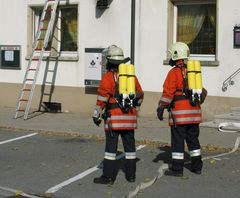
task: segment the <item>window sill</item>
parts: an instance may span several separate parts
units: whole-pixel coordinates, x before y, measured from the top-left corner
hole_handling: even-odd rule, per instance
[[[3,67],[0,66],[0,69],[3,70],[21,70],[21,67],[5,67],[1,66]]]
[[[219,65],[219,61],[218,60],[212,61],[208,61],[204,60],[206,61],[200,61],[200,62],[202,66],[211,67],[218,67]],[[169,60],[164,60],[163,63],[163,65],[169,65]]]
[[[46,61],[47,59],[52,60],[64,61],[71,62],[76,62],[80,59],[79,58],[78,56],[68,56],[64,55],[66,56],[47,56],[43,57],[43,59],[41,60]],[[26,56],[25,58],[26,60],[30,60],[30,56]]]

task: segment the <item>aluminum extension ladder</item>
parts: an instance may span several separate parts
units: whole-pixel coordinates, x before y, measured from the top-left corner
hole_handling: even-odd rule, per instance
[[[14,117],[15,119],[19,117],[19,113],[20,113],[24,114],[23,118],[27,120],[30,109],[36,83],[38,74],[44,54],[46,48],[47,48],[49,40],[52,34],[54,29],[54,25],[56,17],[56,14],[59,3],[60,0],[46,0],[44,6],[40,21],[34,41],[33,46],[33,51],[30,57],[24,78],[21,90],[20,91],[17,101],[16,109]]]

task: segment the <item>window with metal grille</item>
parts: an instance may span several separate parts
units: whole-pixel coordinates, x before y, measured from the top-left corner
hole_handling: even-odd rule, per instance
[[[177,5],[177,36],[176,40],[178,41],[185,42],[189,46],[191,54],[214,55],[216,51],[216,4],[192,4],[188,5],[184,4],[185,5]]]

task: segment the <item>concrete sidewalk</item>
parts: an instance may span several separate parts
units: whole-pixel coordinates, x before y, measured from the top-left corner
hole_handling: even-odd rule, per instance
[[[31,119],[25,120],[21,117],[17,119],[13,119],[14,112],[14,108],[4,107],[0,107],[0,127],[7,128],[11,128],[24,130],[34,132],[39,132],[64,133],[73,135],[77,135],[87,137],[92,137],[103,138],[104,136],[103,127],[102,123],[100,127],[95,126],[92,121],[91,114],[77,113],[70,112],[66,113],[45,113],[37,112],[30,115]],[[167,119],[161,122],[155,117],[144,117],[140,116],[138,122],[138,130],[135,131],[137,141],[143,143],[147,144],[160,143],[170,143],[170,130],[168,124]],[[239,133],[223,133],[219,132],[216,128],[204,127],[200,126],[200,142],[202,146],[214,146],[222,148],[232,148],[234,145],[236,139],[239,135]]]

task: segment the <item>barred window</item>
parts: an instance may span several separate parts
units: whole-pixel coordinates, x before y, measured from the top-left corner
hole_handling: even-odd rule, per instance
[[[216,51],[216,4],[190,4],[188,5],[184,4],[182,5],[177,5],[177,36],[176,40],[184,42],[188,44],[190,49],[191,54],[214,55]]]

